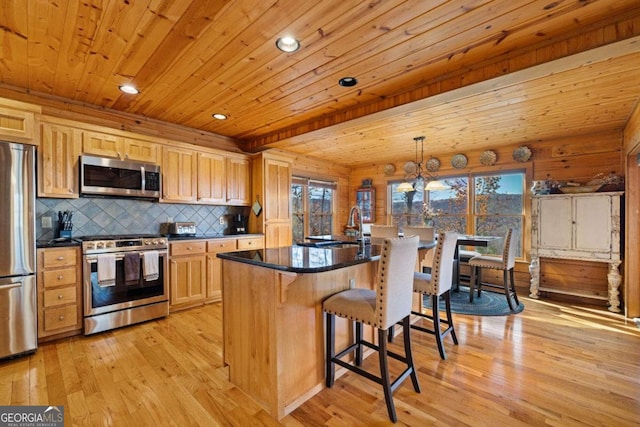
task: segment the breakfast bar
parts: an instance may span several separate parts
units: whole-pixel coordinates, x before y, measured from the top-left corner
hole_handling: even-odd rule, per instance
[[[229,380],[257,401],[274,417],[281,419],[325,387],[324,356],[324,327],[322,303],[329,295],[354,287],[372,288],[375,278],[381,246],[374,244],[363,247],[353,244],[338,244],[331,247],[311,247],[295,246],[217,254],[222,259],[223,279],[223,356],[225,364],[229,366]],[[336,322],[336,346],[346,345],[352,335],[348,321]],[[421,242],[420,250],[434,248],[435,242]],[[372,328],[365,328],[364,335],[373,340]]]

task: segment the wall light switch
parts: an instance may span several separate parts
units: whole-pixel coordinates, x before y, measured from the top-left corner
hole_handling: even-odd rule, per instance
[[[169,223],[175,222],[174,221],[173,217],[169,216],[167,216],[166,222]]]
[[[52,220],[50,216],[42,216],[41,219],[42,228],[44,229],[48,229],[52,228]]]

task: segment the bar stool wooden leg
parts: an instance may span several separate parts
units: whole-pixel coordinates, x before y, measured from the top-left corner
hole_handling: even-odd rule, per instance
[[[379,359],[381,384],[383,388],[389,417],[394,423],[397,422],[397,417],[393,400],[392,395],[391,383],[390,380],[388,367],[387,348],[387,330],[382,329],[378,329],[378,335],[379,349],[378,353]]]
[[[334,383],[335,375],[335,366],[333,362],[333,358],[335,355],[335,316],[332,314],[326,313],[326,335],[325,333],[326,341],[326,383],[327,387],[332,387]]]

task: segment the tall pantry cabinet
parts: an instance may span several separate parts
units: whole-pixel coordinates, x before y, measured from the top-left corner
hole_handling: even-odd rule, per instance
[[[253,203],[249,227],[252,232],[265,235],[265,249],[292,245],[292,230],[291,185],[292,170],[291,159],[274,153],[265,152],[258,155],[252,159],[252,173]]]
[[[607,278],[609,311],[620,312],[619,288],[621,281],[619,270],[621,262],[621,192],[611,192],[609,193],[600,193],[541,195],[534,196],[532,202],[532,240],[530,272],[531,276],[530,296],[537,299],[540,291],[558,292],[556,290],[540,286],[540,258],[554,258],[609,263]],[[582,292],[579,288],[566,293],[580,296],[595,297]]]

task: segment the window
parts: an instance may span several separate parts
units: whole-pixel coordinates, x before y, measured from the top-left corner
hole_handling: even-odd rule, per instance
[[[466,176],[440,177],[451,189],[440,191],[427,191],[423,194],[416,193],[409,204],[405,194],[396,191],[399,182],[389,184],[391,207],[391,223],[401,225],[420,225],[430,220],[435,228],[440,231],[454,231],[465,234],[504,236],[508,228],[513,228],[516,236],[517,256],[522,257],[523,251],[525,172],[517,172],[473,174]],[[503,241],[499,240],[496,245],[485,248],[472,248],[480,252],[501,253]]]
[[[291,190],[292,198],[293,220],[293,242],[298,243],[304,241],[305,236],[309,236],[333,234],[334,197],[336,185],[332,182],[313,180],[297,177],[293,177]]]

